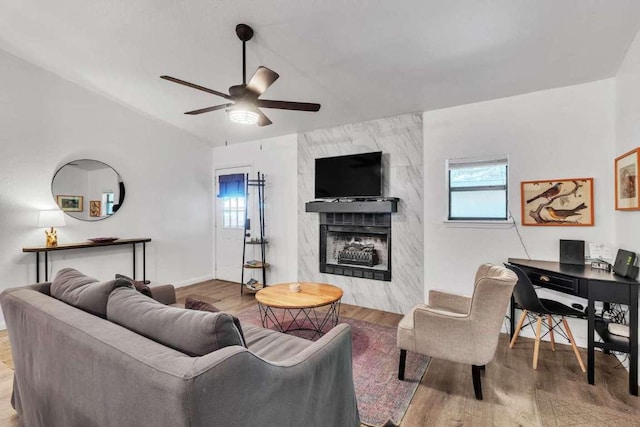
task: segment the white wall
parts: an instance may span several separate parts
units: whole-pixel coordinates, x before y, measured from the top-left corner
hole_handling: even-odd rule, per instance
[[[122,208],[112,217],[98,222],[88,222],[66,217],[67,226],[60,228],[58,234],[60,243],[83,241],[95,236],[150,237],[154,240],[147,247],[147,278],[155,282],[183,284],[211,278],[211,217],[212,189],[210,148],[191,135],[139,113],[62,79],[0,50],[0,79],[11,84],[3,85],[0,97],[0,237],[0,270],[2,274],[0,290],[35,282],[35,255],[21,252],[22,247],[44,245],[44,230],[36,228],[39,209],[54,209],[56,205],[51,194],[51,179],[58,168],[70,160],[90,158],[102,161],[112,166],[121,174],[126,186],[126,199]],[[51,274],[64,267],[73,267],[102,279],[112,278],[115,272],[131,273],[131,251],[128,246],[92,250],[55,252],[52,256]]]
[[[613,198],[612,164],[614,156],[614,79],[555,89],[424,113],[424,182],[425,300],[430,289],[444,289],[469,296],[473,288],[473,278],[478,265],[485,262],[501,264],[510,257],[527,258],[515,230],[510,226],[491,227],[476,225],[456,226],[443,222],[446,218],[447,197],[445,175],[445,161],[452,158],[497,156],[509,155],[509,204],[531,258],[558,261],[559,239],[577,239],[593,242],[615,243],[615,228],[612,204]],[[595,225],[591,227],[521,227],[520,208],[520,182],[527,180],[572,178],[594,177],[594,193]],[[573,328],[576,340],[586,346],[586,322]],[[554,293],[552,297],[567,302],[579,302],[586,305],[586,301]]]
[[[632,45],[616,77],[616,138],[614,158],[640,146],[640,32]],[[638,237],[640,233],[640,211],[615,211],[616,227],[616,234],[620,247],[640,254],[640,241]],[[611,174],[613,174],[613,157],[611,162]]]
[[[268,240],[267,261],[272,265],[267,274],[267,283],[272,284],[297,280],[297,135],[285,136],[213,148],[213,177],[218,169],[242,166],[250,166],[252,170],[252,177],[259,171],[265,174],[266,183],[265,192],[265,229]],[[214,198],[213,213],[218,199]],[[257,218],[251,221],[257,225]],[[217,248],[214,248],[214,261]],[[216,240],[212,238],[214,247]],[[239,266],[242,260],[238,260]]]
[[[629,50],[616,77],[616,100],[615,104],[616,120],[616,136],[614,156],[610,160],[612,176],[614,172],[612,159],[640,146],[640,32],[629,49]],[[635,252],[640,255],[640,211],[613,211],[616,225],[616,237],[619,247]]]

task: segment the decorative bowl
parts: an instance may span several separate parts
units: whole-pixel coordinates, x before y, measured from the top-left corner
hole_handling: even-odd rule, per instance
[[[94,243],[110,243],[115,241],[119,239],[118,237],[97,237],[93,238],[89,238],[88,240]]]
[[[301,285],[298,283],[294,283],[289,285],[289,291],[292,292],[300,292],[301,290]]]

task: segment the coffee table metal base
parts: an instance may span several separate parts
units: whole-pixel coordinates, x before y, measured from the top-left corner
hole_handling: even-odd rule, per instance
[[[323,329],[328,325],[334,327],[338,324],[340,307],[340,300],[323,306],[323,310],[318,310],[314,307],[310,308],[276,308],[258,303],[262,325],[265,329],[274,326],[279,332],[286,333],[292,331],[310,331],[315,332],[311,339],[324,334]]]

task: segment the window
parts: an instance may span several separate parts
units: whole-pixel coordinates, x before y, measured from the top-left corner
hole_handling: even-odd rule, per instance
[[[247,190],[245,180],[245,174],[236,174],[220,175],[218,178],[218,196],[222,201],[222,228],[244,228],[245,212],[245,193]]]
[[[223,205],[223,210],[222,215],[223,221],[222,228],[244,228],[245,210],[245,201],[244,197],[222,197]]]
[[[508,216],[508,158],[486,160],[449,160],[447,166],[449,203],[448,220],[507,220]]]
[[[113,214],[114,198],[114,193],[112,192],[107,192],[102,194],[102,210],[101,214],[102,216],[111,215]]]

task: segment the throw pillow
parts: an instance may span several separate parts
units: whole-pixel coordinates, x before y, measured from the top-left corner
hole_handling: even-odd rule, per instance
[[[73,306],[103,318],[106,318],[106,308],[109,295],[113,289],[120,287],[125,287],[129,288],[132,286],[130,282],[120,279],[102,282],[92,277],[87,276],[75,269],[71,268],[66,268],[59,271],[51,284],[50,290],[51,296]]]
[[[188,309],[204,311],[215,312],[220,312],[221,310],[216,307],[212,304],[208,303],[204,301],[198,300],[191,297],[187,297],[185,301],[185,308]]]
[[[145,281],[141,281],[135,280],[125,275],[119,274],[115,274],[115,279],[122,279],[129,280],[138,292],[139,292],[149,297],[152,297],[152,292],[151,290]]]
[[[189,297],[187,297],[185,301],[185,309],[213,312],[214,313],[221,312],[218,308],[211,304],[204,301],[199,300]],[[239,319],[235,316],[231,315],[234,323],[239,333],[242,340],[242,345],[246,347],[246,342],[242,328]]]
[[[191,356],[201,356],[231,345],[243,345],[241,337],[235,325],[231,316],[225,313],[213,313],[166,306],[130,288],[117,288],[109,296],[107,306],[107,319],[148,338]]]

